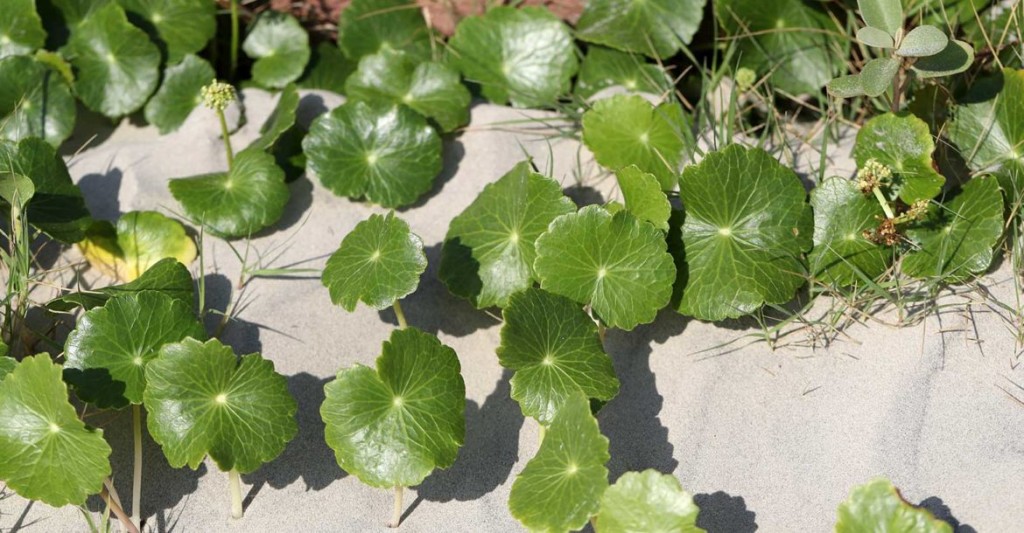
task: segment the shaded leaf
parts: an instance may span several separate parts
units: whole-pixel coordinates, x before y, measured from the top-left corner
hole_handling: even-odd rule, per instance
[[[4,0],[4,13],[0,20],[0,59],[14,55],[27,55],[44,46],[46,38],[46,33],[43,28],[42,21],[36,11],[34,0]]]
[[[871,241],[864,236],[864,232],[877,228],[880,220],[885,216],[880,205],[873,196],[867,198],[857,187],[853,181],[838,176],[827,179],[812,191],[811,202],[814,212],[814,247],[809,255],[810,272],[818,281],[840,287],[862,283],[861,274],[872,280],[882,274],[888,267],[893,255],[890,250]]]
[[[942,51],[934,55],[918,59],[912,66],[918,77],[924,79],[947,76],[965,71],[973,64],[975,56],[974,49],[970,44],[957,40],[951,40]]]
[[[163,52],[167,63],[172,64],[179,63],[188,55],[200,52],[215,35],[215,3],[207,0],[117,0],[126,12],[130,21],[146,31]]]
[[[655,64],[649,63],[641,56],[596,45],[588,48],[587,54],[581,65],[575,88],[576,94],[585,99],[608,87],[621,86],[631,91],[644,92],[657,95],[666,94],[672,90],[672,81],[663,68]]]
[[[340,94],[345,93],[345,83],[347,79],[357,68],[357,62],[347,58],[335,44],[328,42],[321,42],[313,49],[305,71],[297,82],[298,86],[305,89],[325,90]]]
[[[271,149],[282,135],[295,125],[296,119],[296,114],[299,104],[300,98],[295,84],[288,84],[281,92],[275,107],[260,129],[260,136],[248,146],[248,149],[259,150],[266,150]]]
[[[861,533],[866,531],[932,533],[953,533],[952,527],[947,523],[934,517],[931,512],[926,509],[914,506],[904,500],[897,489],[887,479],[876,479],[864,485],[854,488],[849,498],[838,507],[838,519],[835,529],[836,533]]]
[[[604,45],[624,51],[641,53],[651,57],[666,59],[674,55],[684,45],[689,44],[703,17],[706,0],[589,0],[577,24],[577,35],[581,40]]]
[[[858,167],[863,167],[869,160],[873,159],[889,168],[894,174],[893,185],[888,189],[909,205],[917,201],[931,199],[941,191],[945,178],[934,169],[932,156],[935,146],[929,127],[923,120],[905,112],[900,114],[889,113],[869,119],[858,133],[853,152]]]
[[[153,265],[166,258],[172,258],[186,265],[191,263],[197,256],[196,246],[179,222],[154,211],[128,212],[121,216],[115,226],[105,221],[98,221],[88,230],[84,239],[77,244],[91,265],[108,277],[126,282],[136,280]]]
[[[9,173],[27,177],[32,180],[34,192],[25,214],[29,223],[52,238],[64,243],[72,243],[82,239],[92,220],[80,190],[72,181],[63,159],[50,144],[38,137],[28,137],[18,142],[0,141],[0,173]],[[6,213],[9,209],[9,204],[0,201],[0,207]]]
[[[603,533],[653,532],[666,533],[705,533],[704,529],[697,527],[696,523],[700,509],[694,504],[692,496],[684,490],[673,475],[661,474],[654,470],[649,469],[642,472],[627,472],[605,491],[601,500],[601,508],[596,520],[595,529]]]
[[[269,10],[259,15],[242,44],[242,48],[249,57],[255,60],[252,69],[253,80],[264,87],[281,88],[296,80],[302,75],[310,56],[309,37],[297,19],[290,14]]]
[[[617,180],[625,202],[625,208],[640,220],[649,222],[657,228],[667,232],[669,228],[668,221],[670,216],[671,208],[668,199],[654,175],[642,171],[632,165],[623,168],[616,173]]]
[[[126,284],[109,286],[89,291],[71,292],[50,301],[46,305],[50,310],[64,312],[80,307],[87,310],[104,305],[110,298],[123,295],[132,295],[145,291],[158,291],[178,301],[182,302],[192,309],[194,305],[194,296],[193,279],[187,267],[173,258],[165,258],[154,264],[134,281]]]
[[[195,108],[202,104],[201,89],[215,80],[215,72],[208,62],[194,55],[189,54],[184,57],[180,63],[165,68],[162,85],[145,106],[145,117],[148,122],[156,126],[163,135],[179,128]]]
[[[424,19],[419,6],[406,0],[354,0],[341,13],[338,23],[338,44],[347,57],[356,61],[365,55],[373,54],[383,49],[402,50],[423,61],[431,56],[431,33]]]

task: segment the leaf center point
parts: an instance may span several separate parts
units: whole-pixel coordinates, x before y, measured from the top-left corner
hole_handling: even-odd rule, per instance
[[[394,407],[402,407],[404,404],[404,400],[401,396],[397,396],[393,398],[393,402],[392,402]]]
[[[606,277],[608,273],[607,268],[603,267],[602,267],[598,270],[597,275],[598,279],[602,279]]]
[[[225,393],[219,393],[215,398],[215,403],[223,405],[227,403],[227,394]]]
[[[731,228],[727,227],[723,227],[718,230],[718,232],[721,236],[726,237],[731,237],[732,233]]]
[[[59,425],[55,423],[51,422],[49,425],[49,429],[50,433],[54,433],[55,434],[61,432],[61,429]]]

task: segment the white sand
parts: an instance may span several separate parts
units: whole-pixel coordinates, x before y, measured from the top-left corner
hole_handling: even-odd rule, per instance
[[[922,502],[963,525],[958,531],[1013,532],[1024,522],[1024,407],[999,388],[1024,382],[1024,368],[1012,369],[1021,355],[1007,322],[978,302],[971,317],[953,308],[914,327],[856,326],[832,346],[813,348],[808,330],[791,335],[773,352],[750,321],[708,325],[665,310],[656,322],[631,332],[609,331],[607,345],[622,383],[621,394],[599,414],[602,431],[611,441],[611,479],[628,470],[650,468],[675,474],[703,507],[699,524],[710,532],[815,532],[831,530],[836,508],[852,487],[880,474],[892,478],[910,502]],[[332,305],[319,279],[259,279],[249,284],[241,317],[227,328],[226,339],[242,352],[261,350],[286,377],[300,405],[298,437],[277,460],[244,478],[249,496],[244,520],[229,521],[227,479],[211,462],[197,472],[169,469],[157,446],[146,438],[144,513],[153,531],[381,531],[391,509],[391,493],[365,486],[339,469],[324,441],[318,411],[323,385],[340,368],[358,362],[371,365],[394,325],[393,313],[361,309],[351,314]],[[568,188],[581,176],[588,185],[570,190],[574,198],[594,202],[611,187],[575,140],[547,141],[518,120],[547,115],[481,104],[474,106],[470,130],[446,144],[446,169],[429,199],[400,214],[424,240],[431,263],[418,291],[402,303],[412,325],[437,334],[460,354],[467,390],[467,441],[455,466],[409,491],[403,531],[520,531],[505,507],[511,482],[536,450],[536,423],[524,422],[495,354],[500,322],[448,293],[436,277],[440,246],[450,219],[468,205],[485,184],[499,178],[528,152]],[[138,209],[177,210],[166,188],[167,179],[226,168],[212,113],[199,110],[180,132],[160,138],[153,129],[123,124],[99,144],[72,158],[71,173],[85,187],[91,209],[100,217]],[[271,266],[319,267],[356,223],[379,209],[334,196],[313,179],[292,183],[293,200],[279,229],[251,241],[251,255],[282,253]],[[85,531],[86,525],[75,508],[57,510],[13,496],[0,500],[0,531]],[[211,303],[223,310],[240,269],[226,244],[210,238],[206,245]],[[115,480],[123,501],[130,497],[130,417],[125,411],[105,427],[114,451]],[[236,148],[253,139],[274,101],[262,92],[246,91],[249,123],[234,136]],[[1012,284],[1005,266],[982,282],[1012,303]],[[302,100],[308,114],[337,105],[339,97],[313,94]],[[818,158],[813,152],[797,163],[802,173],[813,179]],[[849,174],[853,168],[847,156],[830,162],[829,173]],[[71,144],[86,140],[80,132]]]

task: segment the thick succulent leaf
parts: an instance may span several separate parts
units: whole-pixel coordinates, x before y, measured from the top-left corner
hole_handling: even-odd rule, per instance
[[[375,309],[385,309],[416,290],[421,274],[426,270],[427,262],[421,239],[411,231],[407,223],[392,212],[385,216],[374,214],[358,224],[342,241],[340,246],[327,261],[322,277],[323,284],[328,288],[332,302],[351,312],[359,301]]]
[[[566,25],[545,9],[533,6],[519,9],[508,6],[491,8],[482,16],[469,17],[461,21],[449,43],[452,59],[467,79],[479,84],[484,96],[495,103],[503,104],[509,102],[516,107],[540,107],[553,105],[559,97],[569,92],[571,79],[578,67],[572,38]]]
[[[830,95],[839,98],[849,98],[866,95],[861,76],[859,75],[848,75],[835,78],[829,81],[827,85],[827,90]]]
[[[894,114],[888,113],[871,119],[859,130],[853,154],[859,168],[863,167],[868,161],[873,159],[889,168],[894,174],[891,192],[897,195],[908,205],[920,200],[927,200],[935,197],[941,190],[946,179],[934,169],[932,156],[935,146],[928,124],[909,113]]]
[[[689,125],[681,106],[676,103],[665,103],[654,107],[640,96],[618,95],[598,101],[582,116],[583,140],[600,164],[614,171],[630,165],[635,165],[641,170],[655,175],[664,190],[672,190],[678,181],[679,169],[689,150],[688,141]]]
[[[949,43],[949,38],[940,30],[933,26],[927,25],[923,25],[914,28],[904,37],[895,53],[899,56],[917,58],[931,56],[943,51]]]
[[[514,481],[509,498],[510,513],[527,528],[533,531],[574,531],[582,528],[598,510],[601,496],[608,486],[606,463],[610,458],[608,451],[608,439],[601,434],[596,420],[591,413],[588,400],[583,393],[577,393],[567,398],[556,414],[536,454]]]
[[[281,88],[296,80],[302,75],[310,56],[309,37],[297,19],[290,14],[269,10],[263,12],[256,20],[243,43],[242,48],[247,55],[255,60],[252,69],[253,80],[261,86],[272,88]]]
[[[139,27],[145,30],[161,49],[168,64],[179,63],[186,55],[197,53],[204,49],[216,32],[215,13],[216,3],[206,0],[117,0],[127,13],[129,20]]]
[[[295,125],[297,111],[300,99],[297,88],[294,84],[289,84],[281,91],[275,108],[260,128],[260,136],[247,147],[253,150],[267,150],[272,148],[285,133]]]
[[[750,68],[762,76],[770,74],[770,83],[776,88],[792,94],[815,94],[846,66],[832,50],[840,44],[834,42],[834,34],[842,32],[823,11],[814,7],[813,3],[789,0],[717,0],[715,4],[720,23],[730,37],[737,40],[738,66]]]
[[[130,283],[105,287],[89,291],[72,292],[47,302],[47,308],[54,311],[70,311],[79,306],[86,310],[102,306],[112,297],[127,295],[135,295],[144,291],[157,291],[185,304],[190,310],[194,307],[194,281],[187,267],[173,258],[165,258],[154,264],[140,276]]]
[[[71,134],[76,118],[76,105],[70,89],[58,72],[29,56],[14,56],[0,59],[0,138],[16,141],[29,137],[43,137],[54,146],[58,146]]]
[[[885,216],[880,206],[873,196],[865,196],[851,180],[839,177],[828,178],[812,191],[811,202],[814,212],[814,247],[809,255],[810,273],[817,281],[835,286],[847,286],[861,283],[864,277],[874,279],[885,271],[893,256],[891,250],[872,242],[864,236],[864,232],[877,228],[880,220]]]
[[[891,36],[895,36],[898,30],[903,27],[903,13],[901,0],[858,0],[858,5],[860,13],[865,22],[868,26],[882,30]]]
[[[904,500],[897,489],[887,479],[877,479],[853,489],[849,498],[838,507],[838,520],[835,527],[836,533],[860,533],[868,531],[889,532],[943,533],[953,533],[952,527],[946,522],[938,519],[927,509],[914,506]]]
[[[523,161],[495,182],[487,185],[470,206],[451,221],[442,249],[439,276],[453,294],[469,299],[477,308],[506,305],[511,295],[533,285],[536,280],[534,268],[536,240],[558,216],[575,211],[575,206],[571,200],[564,196],[557,182],[532,171],[530,161]]]
[[[651,57],[666,59],[674,55],[684,45],[689,44],[699,26],[704,13],[705,0],[589,0],[577,24],[577,35],[581,40],[604,45],[624,51],[641,53]]]
[[[165,258],[172,258],[186,265],[190,264],[197,256],[196,246],[179,222],[154,211],[128,212],[120,217],[115,226],[106,221],[94,223],[78,246],[90,264],[108,277],[126,282],[134,281],[150,268]]]
[[[886,49],[890,49],[894,48],[894,41],[893,36],[888,33],[884,30],[870,26],[865,26],[857,30],[856,35],[857,40],[866,45]]]
[[[672,474],[663,474],[650,469],[642,472],[627,472],[605,491],[602,497],[600,511],[596,519],[595,530],[604,533],[654,532],[665,533],[705,533],[704,529],[697,527],[696,522],[700,509],[694,504],[692,496],[683,489],[677,479]]]
[[[53,363],[46,353],[26,358],[0,381],[0,462],[0,480],[24,498],[41,501],[56,508],[67,504],[84,505],[87,496],[100,492],[104,479],[111,474],[109,459],[111,449],[104,439],[101,431],[86,427],[68,400],[67,387],[61,379],[61,367]]]
[[[0,20],[0,59],[14,55],[25,55],[30,54],[45,44],[46,36],[40,17],[36,12],[34,0],[4,0],[4,13]]]
[[[617,396],[619,385],[610,357],[604,352],[597,326],[580,305],[567,298],[534,287],[513,295],[503,313],[504,323],[500,333],[501,343],[497,350],[499,361],[503,367],[514,370],[515,374],[511,380],[511,397],[519,403],[524,415],[536,418],[542,425],[550,424],[558,411],[570,397],[580,392],[591,398],[606,402]]]
[[[345,83],[347,79],[357,68],[357,63],[347,58],[335,44],[328,42],[322,42],[312,50],[309,62],[304,73],[297,82],[298,86],[305,89],[325,90],[340,94],[345,93]]]
[[[202,104],[201,88],[215,80],[215,72],[207,61],[189,53],[179,63],[165,68],[162,85],[145,106],[145,117],[148,122],[156,126],[162,135],[178,129],[196,107]]]
[[[456,353],[433,336],[412,328],[394,330],[389,340],[384,342],[381,355],[376,361],[376,370],[359,364],[339,372],[336,379],[324,387],[325,399],[320,411],[326,426],[326,442],[335,452],[338,464],[366,484],[377,487],[401,487],[418,485],[436,468],[447,468],[453,464],[465,434],[465,387]]]
[[[431,54],[431,33],[418,6],[406,0],[354,0],[342,11],[338,24],[338,44],[347,57],[353,60],[358,60],[365,55],[372,54],[384,49],[402,50],[422,60],[428,59]]]
[[[233,470],[243,473],[251,472],[278,456],[298,431],[295,416],[297,405],[288,390],[286,378],[275,371],[273,362],[256,353],[237,357],[230,348],[213,339],[204,343],[194,339],[186,339],[180,343],[166,344],[146,367],[146,388],[144,394],[144,403],[148,413],[147,426],[152,437],[160,445],[171,466],[179,468],[187,464],[195,470],[208,454],[223,471]]]
[[[1002,195],[996,180],[990,177],[981,177],[969,180],[958,193],[947,198],[940,204],[932,204],[925,219],[907,231],[907,235],[914,243],[914,249],[906,254],[901,265],[902,271],[912,276],[920,278],[941,278],[948,283],[961,283],[985,272],[992,263],[994,249],[1003,232],[1003,204]]]
[[[191,306],[166,294],[155,291],[144,291],[136,294],[116,297],[106,302],[103,306],[89,310],[81,316],[66,342],[64,379],[75,387],[78,398],[102,408],[120,408],[130,404],[141,404],[146,383],[145,368],[164,344],[178,342],[188,337],[205,338],[205,330],[194,314]]]
[[[406,53],[387,49],[371,55],[363,56],[355,73],[348,77],[344,91],[348,98],[358,100],[379,100],[406,105],[420,114],[437,122],[444,131],[450,131],[467,123],[469,118],[470,93],[462,83],[458,72],[444,64],[433,62],[420,62]]]
[[[667,232],[669,228],[668,222],[671,212],[671,207],[668,199],[654,175],[641,171],[634,164],[619,170],[616,174],[617,180],[624,199],[625,208],[640,220],[649,222],[657,228]]]
[[[116,3],[110,2],[94,10],[74,27],[69,42],[62,51],[76,69],[75,92],[86,106],[109,117],[120,117],[140,109],[157,87],[159,80],[160,52],[143,31],[130,24],[123,9]]]
[[[955,109],[948,130],[948,136],[957,147],[970,169],[977,173],[991,173],[996,175],[1011,204],[1024,197],[1024,71],[1005,69],[996,76],[980,81],[973,86]]]
[[[900,61],[893,58],[876,58],[867,62],[860,74],[861,86],[866,95],[872,97],[876,97],[885,93],[888,88],[892,85],[894,77],[900,69]]]
[[[80,190],[72,181],[63,159],[50,144],[38,137],[28,137],[16,143],[0,140],[0,174],[8,173],[27,177],[32,180],[34,192],[28,206],[26,215],[29,223],[55,240],[66,243],[72,243],[81,240],[92,221]],[[0,207],[6,212],[10,206],[5,202],[0,200]]]
[[[948,76],[962,72],[968,69],[974,63],[975,53],[973,47],[964,41],[956,40],[951,40],[942,51],[934,55],[918,59],[912,66],[918,77],[924,79]]]
[[[587,54],[581,65],[575,88],[575,93],[585,99],[608,87],[621,86],[628,90],[658,95],[666,94],[672,91],[672,81],[664,69],[658,65],[646,62],[642,56],[596,45],[588,48]]]
[[[415,202],[421,195],[429,191],[442,166],[441,156],[442,146],[440,137],[421,115],[403,106],[382,103],[349,102],[320,117],[314,122],[302,144],[307,160],[307,169],[318,175],[323,185],[336,194],[356,198],[362,197],[386,207],[398,207]]]
[[[678,307],[679,312],[705,320],[719,320],[739,317],[753,312],[764,304],[779,304],[789,301],[804,282],[806,269],[802,254],[811,248],[813,227],[812,211],[806,201],[806,193],[798,176],[763,150],[746,148],[733,144],[721,151],[709,153],[701,163],[685,168],[680,183],[680,198],[687,212],[681,235],[685,253],[687,282]]]
[[[542,289],[568,297],[581,304],[590,304],[596,315],[608,326],[629,330],[640,324],[653,321],[658,311],[668,303],[676,273],[672,258],[668,253],[664,234],[649,224],[642,222],[626,211],[612,215],[599,206],[588,206],[575,213],[560,216],[551,223],[547,231],[536,242],[537,256],[535,267]]]
[[[246,149],[236,155],[231,171],[184,178],[172,179],[169,183],[170,192],[180,204],[188,217],[214,234],[226,238],[248,237],[273,224],[281,217],[290,195],[283,172],[275,163],[274,157],[257,149]]]

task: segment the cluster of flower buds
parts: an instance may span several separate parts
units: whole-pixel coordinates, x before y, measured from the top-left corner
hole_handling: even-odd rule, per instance
[[[873,194],[873,190],[891,184],[893,174],[891,169],[885,165],[872,158],[867,161],[857,172],[858,187],[863,194],[868,195]]]
[[[877,228],[872,230],[865,230],[863,233],[864,238],[874,243],[886,246],[894,246],[900,243],[901,239],[901,234],[893,219],[883,218]]]
[[[741,67],[736,71],[735,78],[735,82],[739,92],[744,93],[748,92],[753,87],[757,80],[756,73],[751,69],[745,67]]]
[[[215,80],[201,89],[201,95],[205,106],[216,111],[223,111],[230,103],[236,99],[235,91],[233,86],[224,82]]]

